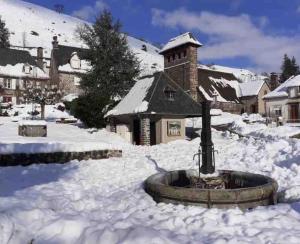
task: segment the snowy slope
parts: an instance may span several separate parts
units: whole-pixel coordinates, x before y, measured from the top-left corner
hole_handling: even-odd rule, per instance
[[[69,46],[82,47],[83,43],[78,40],[75,33],[77,26],[87,23],[79,19],[63,14],[59,14],[52,10],[19,0],[0,0],[0,15],[5,22],[11,33],[10,41],[12,45],[18,46],[35,47],[42,47],[49,51],[44,54],[49,56],[52,45],[52,37],[57,34],[60,44]],[[129,45],[142,62],[142,68],[149,70],[158,69],[163,69],[163,58],[158,53],[159,49],[148,43],[144,42],[132,37],[128,37]],[[147,52],[140,50],[144,44],[147,48]]]

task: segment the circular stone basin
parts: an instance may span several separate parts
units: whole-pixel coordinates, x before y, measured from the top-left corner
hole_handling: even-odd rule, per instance
[[[145,181],[145,189],[147,193],[151,195],[156,202],[172,203],[177,204],[192,205],[196,205],[210,208],[214,207],[219,208],[231,208],[238,207],[242,209],[247,209],[259,206],[273,205],[277,203],[277,193],[278,185],[276,181],[269,177],[261,175],[236,171],[231,171],[223,170],[219,171],[219,177],[225,181],[223,189],[213,189],[199,188],[191,186],[194,178],[197,177],[198,171],[194,170],[180,170],[163,173],[159,173],[151,176]]]

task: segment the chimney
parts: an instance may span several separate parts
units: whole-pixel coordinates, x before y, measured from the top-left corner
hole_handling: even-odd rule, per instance
[[[53,49],[58,49],[58,40],[57,36],[53,36],[53,42],[52,40]]]
[[[271,91],[275,90],[279,85],[279,78],[277,73],[273,72],[270,74],[270,87]]]
[[[44,67],[43,63],[44,65],[43,58],[43,49],[42,47],[38,47],[37,50],[37,61],[38,67],[42,69],[44,68],[43,65]]]

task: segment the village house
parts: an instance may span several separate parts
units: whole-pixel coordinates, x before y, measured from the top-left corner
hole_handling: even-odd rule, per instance
[[[263,101],[263,97],[270,92],[271,92],[271,90],[268,83],[264,80],[258,80],[256,81],[251,81],[244,83],[240,83],[240,95],[239,95],[241,102],[242,100],[243,106],[242,113],[247,113],[249,114],[254,113],[258,113],[262,115],[266,115],[266,103],[264,99]]]
[[[213,70],[206,66],[198,64],[198,48],[202,46],[202,45],[192,34],[188,32],[172,39],[164,46],[160,52],[164,57],[164,72],[174,80],[184,90],[191,95],[194,100],[198,102],[205,99],[213,102],[213,108],[219,108],[226,112],[240,113],[242,109],[242,104],[236,93],[236,88],[238,90],[239,82],[235,76],[231,73],[227,73]]]
[[[80,92],[80,75],[86,73],[90,69],[90,65],[88,63],[84,58],[85,53],[86,49],[74,47],[59,45],[58,40],[54,35],[52,44],[53,48],[51,54],[49,73],[51,84],[58,85],[62,91],[63,90],[65,94],[74,94],[78,95]]]
[[[190,95],[185,92],[178,84],[169,77],[167,73],[162,72],[158,72],[153,75],[139,79],[134,86],[121,102],[117,106],[107,113],[106,117],[111,122],[108,126],[108,130],[115,132],[124,138],[129,142],[138,145],[153,145],[161,143],[166,143],[174,140],[185,139],[186,133],[185,122],[185,118],[190,117],[200,117],[202,110],[200,104],[193,100]]]
[[[42,85],[49,81],[49,76],[43,71],[38,63],[34,59],[27,51],[5,48],[1,48],[0,51],[0,97],[3,103],[7,103],[18,104],[24,102],[22,96],[22,91],[26,88],[26,84],[30,83],[37,85]]]
[[[300,115],[299,111],[300,107],[300,75],[296,76],[293,76],[283,83],[273,91],[267,94],[263,97],[266,103],[266,109],[268,117],[275,118],[282,118],[283,123],[300,123]]]

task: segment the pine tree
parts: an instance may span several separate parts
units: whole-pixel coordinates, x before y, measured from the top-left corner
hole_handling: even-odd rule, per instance
[[[281,82],[283,82],[290,78],[292,76],[298,75],[300,73],[299,66],[297,64],[295,57],[292,57],[292,59],[289,58],[287,54],[285,54],[284,57],[283,62],[281,67],[282,73],[280,78]]]
[[[138,60],[130,50],[128,46],[126,35],[121,33],[121,25],[119,21],[114,22],[113,18],[110,12],[105,10],[97,17],[93,27],[85,25],[77,29],[80,39],[89,47],[84,58],[91,63],[91,70],[81,77],[81,87],[84,93],[78,100],[76,104],[87,104],[90,106],[80,106],[77,112],[75,107],[75,115],[90,127],[102,127],[104,123],[104,115],[109,107],[116,98],[121,98],[125,96],[134,83],[134,79],[139,75],[140,69]],[[93,112],[85,111],[83,110],[93,110]]]
[[[9,31],[6,27],[6,26],[5,22],[1,19],[1,15],[0,18],[0,48],[7,48],[10,46],[9,39],[9,35],[10,37]]]

